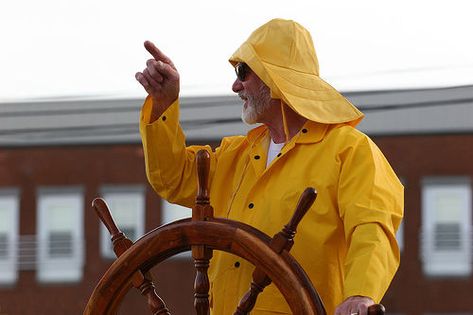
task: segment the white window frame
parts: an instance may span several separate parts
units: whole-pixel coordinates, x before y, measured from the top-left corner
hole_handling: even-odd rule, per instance
[[[2,218],[2,220],[6,220],[5,224],[9,227],[6,237],[6,243],[7,244],[2,244],[2,249],[5,245],[6,253],[6,257],[0,257],[0,286],[7,286],[16,283],[18,276],[18,259],[19,229],[19,191],[16,189],[6,189],[0,189],[0,209],[6,210],[6,218]]]
[[[471,185],[469,177],[428,177],[423,179],[422,184],[422,253],[424,273],[429,276],[467,276],[471,274],[472,257],[471,252],[472,245],[471,238],[472,227],[471,216],[472,199],[471,194]],[[436,228],[438,205],[435,201],[446,193],[457,197],[456,202],[458,202],[458,223],[460,228],[458,249],[436,249],[434,232]]]
[[[161,224],[166,224],[178,220],[192,217],[192,209],[176,204],[171,203],[161,198]],[[192,258],[191,251],[187,251],[173,256],[170,258],[175,259],[188,259]]]
[[[125,223],[122,218],[116,215],[116,203],[127,199],[132,201],[135,206],[134,217],[135,223],[132,227],[135,231],[135,236],[134,238],[129,235],[125,235],[128,237],[134,242],[145,233],[145,187],[141,185],[129,185],[125,186],[109,185],[101,188],[101,196],[107,203],[119,229],[131,228],[126,221]],[[103,224],[100,224],[100,248],[102,257],[112,259],[116,257],[113,251],[111,243],[111,237],[108,231]]]
[[[37,257],[37,278],[39,282],[77,282],[82,279],[84,260],[84,233],[83,214],[84,210],[83,189],[79,187],[43,187],[38,190],[37,201],[38,214],[37,227],[38,238]],[[71,254],[67,257],[56,257],[50,255],[49,232],[49,224],[48,213],[51,208],[59,205],[69,208],[72,216],[71,221],[77,223],[71,228],[72,240]]]
[[[404,248],[404,219],[403,219],[400,224],[396,233],[396,237],[398,244],[400,252],[402,252]]]

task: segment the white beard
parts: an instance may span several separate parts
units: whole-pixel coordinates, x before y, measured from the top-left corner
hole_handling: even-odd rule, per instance
[[[259,115],[256,111],[255,106],[254,108],[253,104],[248,104],[248,106],[243,108],[242,111],[241,117],[242,121],[248,125],[251,125],[256,124],[258,119]]]
[[[259,93],[255,95],[247,95],[246,93],[242,92],[239,93],[240,98],[247,100],[247,106],[242,108],[242,113],[241,117],[244,123],[251,125],[258,123],[262,115],[270,106],[271,97],[270,96],[270,90],[266,85],[262,84],[259,90]]]

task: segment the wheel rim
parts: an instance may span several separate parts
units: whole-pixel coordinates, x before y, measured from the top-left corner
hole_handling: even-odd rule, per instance
[[[188,219],[183,219],[160,227],[148,233],[140,239],[128,250],[113,263],[100,280],[93,292],[86,307],[84,314],[91,315],[115,314],[123,298],[131,287],[131,278],[134,272],[139,269],[145,272],[166,259],[182,252],[189,250],[191,245],[206,245],[215,250],[220,250],[234,254],[261,268],[270,278],[285,298],[293,314],[324,314],[323,307],[320,299],[304,271],[291,255],[285,251],[280,254],[276,253],[269,248],[270,237],[254,228],[246,224],[225,219],[213,219],[209,221],[192,221]]]

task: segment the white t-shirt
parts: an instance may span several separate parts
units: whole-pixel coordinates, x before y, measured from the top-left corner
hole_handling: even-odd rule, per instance
[[[272,138],[270,141],[269,149],[268,150],[266,168],[267,168],[281,150],[285,143],[285,142],[277,144],[273,142]]]

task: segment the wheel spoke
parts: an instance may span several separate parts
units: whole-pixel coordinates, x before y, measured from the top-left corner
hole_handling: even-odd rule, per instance
[[[209,293],[210,285],[209,278],[207,273],[212,255],[212,250],[204,245],[194,245],[192,248],[192,254],[194,261],[194,265],[196,269],[196,274],[194,284],[194,305],[197,315],[209,315]],[[198,189],[195,205],[192,210],[192,221],[205,221],[213,218],[213,209],[210,205],[208,184],[208,180],[210,164],[210,156],[208,152],[204,150],[202,150],[197,153],[196,159],[197,165],[198,183],[197,181]]]
[[[178,253],[191,249],[196,271],[194,286],[194,305],[198,315],[208,315],[210,283],[208,269],[214,250],[224,251],[240,257],[256,266],[250,289],[241,302],[236,314],[246,314],[251,311],[256,302],[258,294],[263,291],[264,287],[273,282],[285,298],[293,314],[310,315],[326,315],[322,302],[306,274],[288,252],[293,244],[293,239],[297,225],[312,202],[309,197],[302,197],[295,213],[288,225],[272,238],[258,230],[241,222],[213,217],[213,210],[209,202],[208,176],[210,165],[209,153],[200,150],[197,154],[198,191],[195,205],[192,212],[192,219],[185,219],[164,225],[146,234],[134,244],[118,230],[104,201],[96,198],[93,204],[102,220],[112,235],[114,251],[119,257],[99,281],[90,298],[83,315],[108,315],[115,314],[120,303],[132,285],[148,298],[148,304],[153,315],[169,315],[169,312],[161,298],[157,295],[149,271],[153,266]]]
[[[212,250],[202,245],[192,246],[192,254],[194,259],[194,263],[196,270],[196,274],[194,284],[194,305],[197,315],[205,315],[209,314],[209,294],[210,284],[207,271],[209,266],[210,259],[212,256]]]
[[[316,198],[317,194],[313,188],[307,188],[302,194],[292,217],[288,224],[278,233],[273,237],[270,243],[270,247],[278,254],[285,250],[289,251],[292,247],[294,243],[294,237],[296,232],[297,226],[312,205]],[[250,288],[240,301],[234,314],[235,315],[246,315],[252,310],[256,302],[258,296],[264,289],[267,286],[271,283],[271,279],[259,268],[256,266],[252,276],[253,278]]]
[[[129,239],[126,236],[118,227],[114,220],[107,203],[101,198],[97,198],[93,200],[92,205],[95,209],[97,214],[102,222],[106,227],[110,234],[114,252],[118,258],[128,249],[133,245],[133,242]],[[139,290],[141,294],[147,298],[148,307],[153,315],[171,315],[164,302],[158,295],[155,290],[155,287],[150,273],[143,274],[140,270],[137,270],[132,278],[132,283],[135,288]]]

